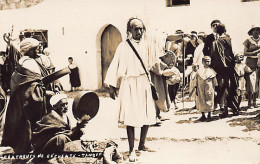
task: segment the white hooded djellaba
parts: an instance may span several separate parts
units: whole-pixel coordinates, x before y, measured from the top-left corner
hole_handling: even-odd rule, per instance
[[[119,88],[120,110],[119,117],[119,121],[124,123],[126,126],[141,127],[144,125],[151,125],[156,123],[156,115],[155,104],[153,99],[151,90],[150,83],[144,70],[139,60],[127,42],[123,40],[123,42],[119,44],[114,57],[108,69],[105,81],[106,84]],[[145,42],[142,40],[137,44],[133,39],[129,39],[139,54],[148,72],[152,68],[154,59],[152,55],[149,55]]]

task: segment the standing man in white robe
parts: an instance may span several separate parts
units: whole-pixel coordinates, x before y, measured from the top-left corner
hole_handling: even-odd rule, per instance
[[[155,103],[152,97],[151,86],[144,69],[141,64],[139,60],[132,49],[126,41],[123,41],[118,47],[116,51],[115,55],[110,65],[106,76],[105,83],[110,86],[110,97],[114,99],[116,95],[116,90],[119,88],[120,109],[119,120],[125,124],[127,129],[127,133],[129,145],[129,161],[132,162],[136,161],[136,155],[134,150],[134,146],[135,132],[134,128],[141,128],[140,142],[139,143],[138,149],[142,151],[150,151],[145,145],[145,141],[149,126],[156,123],[156,114]],[[128,38],[137,51],[143,62],[145,67],[148,72],[157,63],[153,63],[151,57],[147,52],[147,45],[145,42],[144,33],[146,29],[143,23],[140,19],[136,18],[130,18],[127,24],[127,34]]]

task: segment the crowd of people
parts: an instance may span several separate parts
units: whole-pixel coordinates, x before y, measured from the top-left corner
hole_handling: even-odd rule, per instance
[[[176,97],[180,88],[183,92],[188,89],[190,99],[196,102],[195,108],[199,110],[202,115],[198,120],[202,122],[212,120],[212,111],[219,109],[222,113],[218,117],[223,118],[228,116],[228,109],[230,108],[234,116],[239,115],[241,99],[246,94],[248,101],[248,109],[257,108],[256,99],[259,93],[259,71],[258,65],[260,61],[260,26],[254,26],[248,31],[249,38],[244,43],[244,52],[234,54],[232,47],[231,38],[227,33],[225,25],[219,20],[214,20],[211,22],[212,34],[207,35],[203,32],[192,31],[190,35],[184,34],[182,30],[177,30],[174,35],[168,38],[161,39],[152,39],[151,44],[146,47],[145,43],[146,27],[140,19],[136,18],[130,18],[127,24],[127,40],[122,42],[118,47],[116,53],[108,70],[105,82],[110,88],[110,96],[114,99],[118,94],[120,101],[120,108],[119,121],[126,125],[129,147],[129,160],[133,162],[136,161],[136,155],[134,149],[134,128],[141,127],[141,134],[138,149],[141,151],[151,151],[144,145],[149,125],[158,124],[162,118],[159,111],[169,111],[171,102],[177,110]],[[158,91],[158,98],[154,96],[154,86]],[[246,55],[246,62],[243,61]],[[158,75],[161,80],[158,81]],[[157,43],[162,41],[163,44]],[[207,113],[207,118],[204,114]]]
[[[177,30],[174,35],[182,35],[181,38],[175,36],[175,40],[166,39],[166,43],[164,51],[160,58],[163,63],[167,64],[167,68],[163,70],[162,78],[165,78],[168,85],[168,94],[176,109],[178,108],[175,101],[177,92],[181,89],[184,94],[189,91],[189,98],[191,101],[195,101],[194,109],[198,109],[202,114],[202,115],[199,121],[212,121],[211,112],[217,109],[223,112],[219,116],[220,118],[224,118],[228,116],[228,109],[231,108],[234,116],[239,115],[241,100],[248,99],[248,108],[250,109],[258,107],[256,100],[259,93],[259,72],[258,68],[260,53],[259,40],[260,30],[260,26],[253,26],[248,32],[249,38],[243,43],[244,47],[244,52],[233,52],[231,38],[226,31],[225,25],[219,20],[214,20],[211,22],[212,34],[207,35],[203,32],[191,31],[190,35],[184,34],[182,30]],[[205,112],[209,114],[206,119]],[[244,61],[244,56],[247,59]]]
[[[134,148],[135,134],[135,128],[141,128],[141,132],[138,149],[140,151],[153,151],[146,147],[145,142],[148,131],[150,125],[159,124],[162,119],[160,112],[166,112],[174,108],[179,109],[176,98],[182,89],[182,97],[187,91],[191,101],[195,101],[195,108],[201,112],[200,122],[212,121],[212,110],[221,110],[220,118],[226,118],[230,107],[234,116],[239,115],[241,101],[245,94],[248,101],[248,109],[258,107],[256,100],[259,93],[260,40],[260,26],[253,26],[248,32],[249,37],[244,43],[244,52],[234,53],[232,48],[231,39],[227,32],[224,24],[219,20],[213,20],[210,25],[213,32],[207,35],[203,32],[192,31],[189,35],[178,29],[173,36],[160,39],[156,36],[149,38],[146,34],[146,27],[140,18],[129,18],[127,25],[127,38],[119,44],[113,59],[108,69],[104,83],[109,86],[109,93],[111,98],[119,97],[120,105],[119,122],[125,124],[129,146],[129,162],[135,162],[137,158]],[[62,152],[65,144],[78,139],[83,135],[82,130],[90,119],[85,115],[79,120],[76,127],[72,128],[66,112],[68,111],[68,99],[66,95],[58,93],[64,89],[58,80],[48,84],[43,84],[41,79],[55,72],[55,67],[49,56],[51,52],[48,48],[43,49],[42,43],[31,37],[25,37],[20,44],[21,57],[11,78],[10,88],[11,90],[9,103],[6,109],[5,123],[3,129],[3,137],[1,145],[13,147],[15,153],[42,152]],[[73,57],[68,58],[70,72],[71,91],[82,90],[77,65],[73,63]],[[247,57],[244,63],[244,56]],[[4,94],[1,99],[5,98]]]

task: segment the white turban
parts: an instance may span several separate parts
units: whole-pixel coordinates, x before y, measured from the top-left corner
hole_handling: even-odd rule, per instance
[[[50,99],[50,103],[52,106],[56,105],[59,101],[63,99],[67,99],[68,98],[66,94],[57,94],[53,95]]]
[[[22,54],[24,54],[30,50],[30,49],[38,46],[39,45],[39,41],[35,39],[31,38],[25,38],[25,39],[21,41],[20,46],[20,50]]]

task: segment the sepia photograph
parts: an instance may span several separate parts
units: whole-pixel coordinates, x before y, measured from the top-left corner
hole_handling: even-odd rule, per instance
[[[260,164],[260,15],[260,0],[254,0],[75,0],[0,0],[0,163],[25,164],[70,164],[74,163],[99,164],[250,164]]]

